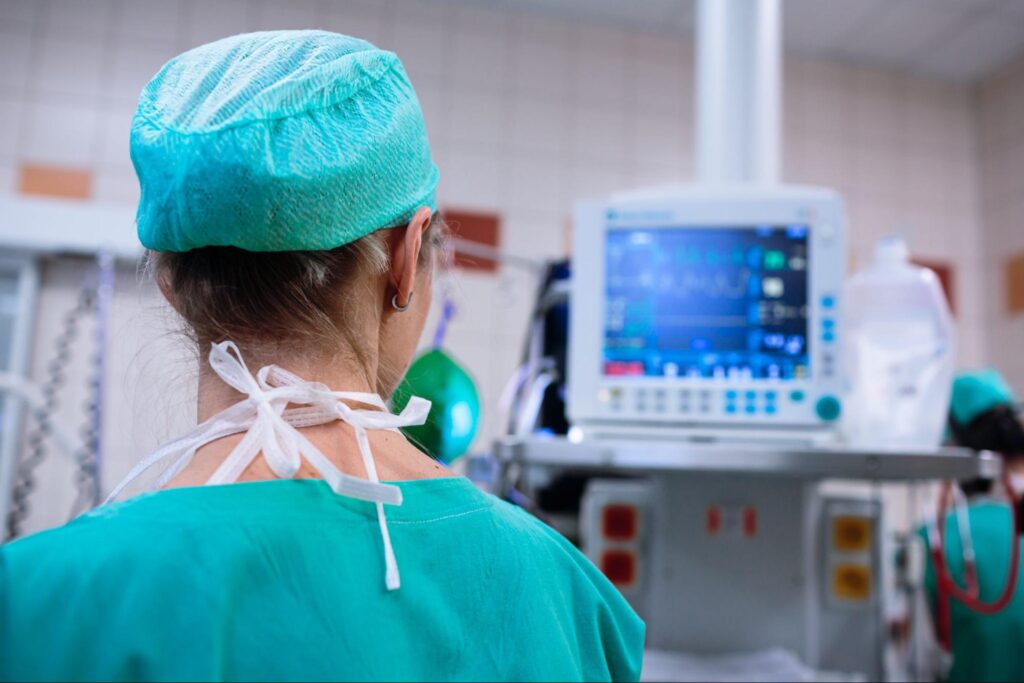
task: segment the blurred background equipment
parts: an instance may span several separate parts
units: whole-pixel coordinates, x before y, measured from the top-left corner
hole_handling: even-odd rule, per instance
[[[695,657],[715,656],[711,679],[725,674],[736,657],[764,658],[779,649],[820,677],[828,675],[871,680],[914,678],[921,672],[890,625],[907,609],[920,582],[896,580],[894,537],[886,535],[886,507],[877,490],[857,495],[833,493],[821,481],[827,479],[903,482],[999,475],[1000,462],[993,456],[936,447],[935,424],[945,421],[949,391],[940,391],[939,402],[899,414],[900,428],[917,437],[874,451],[843,443],[840,426],[849,394],[839,361],[843,344],[869,348],[879,329],[858,318],[845,330],[846,219],[842,198],[832,190],[778,185],[778,2],[729,3],[706,0],[699,4],[696,148],[702,184],[625,193],[577,204],[570,274],[566,436],[536,428],[545,391],[556,382],[557,351],[544,346],[550,324],[542,314],[533,316],[524,365],[510,386],[521,387],[533,376],[537,387],[513,403],[506,436],[495,447],[506,463],[499,491],[526,505],[580,543],[648,623],[648,647],[673,666],[657,674],[671,680],[693,680]],[[927,362],[938,356],[938,371],[911,373],[900,380],[920,392],[948,383],[952,343],[948,310],[934,276],[906,265],[905,256],[889,268],[905,276],[907,296],[895,287],[891,303],[929,316]],[[891,371],[891,357],[861,356],[863,378]],[[856,311],[872,308],[855,287]],[[535,310],[548,310],[546,282]],[[922,297],[912,288],[919,280],[929,287]],[[933,626],[919,619],[912,627],[930,632]],[[897,323],[913,324],[917,318],[907,313]]]
[[[116,258],[135,260],[142,251],[124,235],[110,241],[112,211],[82,209],[38,201],[7,204],[0,233],[6,267],[0,273],[4,300],[0,344],[5,365],[2,379],[4,425],[0,445],[0,513],[4,521],[2,539],[11,539],[24,533],[39,482],[38,469],[46,458],[58,454],[73,483],[74,497],[62,516],[66,520],[97,505],[103,496],[102,465],[106,371]],[[36,334],[40,274],[45,266],[68,258],[89,262],[70,307],[63,314],[50,349]],[[78,407],[78,428],[68,425],[59,413],[71,392],[68,385],[73,361],[87,349],[85,400]],[[49,354],[42,377],[37,383],[29,377],[30,348]]]
[[[506,384],[498,405],[499,426],[505,433],[523,435],[537,433],[565,435],[569,427],[566,415],[566,390],[569,311],[569,288],[571,272],[568,261],[560,260],[546,263],[538,279],[538,289],[527,326],[520,365]]]
[[[949,306],[934,271],[910,264],[908,247],[902,237],[890,236],[878,241],[873,264],[853,276],[846,285],[843,322],[847,331],[844,358],[844,369],[849,380],[847,414],[843,422],[847,442],[864,447],[935,447],[941,444],[946,425],[955,365],[955,333]]]
[[[808,442],[832,439],[842,408],[838,351],[842,336],[838,315],[843,278],[845,221],[841,198],[828,190],[760,185],[738,187],[708,186],[615,196],[611,200],[580,204],[576,210],[569,417],[585,433],[620,434],[661,432],[664,438],[783,439]]]
[[[0,324],[0,347],[4,371],[2,413],[3,427],[0,433],[0,513],[3,517],[3,529],[0,533],[0,539],[6,539],[10,533],[11,496],[22,450],[23,418],[26,406],[38,412],[45,411],[46,405],[39,387],[27,379],[27,374],[38,294],[39,278],[38,263],[30,256],[5,254],[0,271],[0,294],[2,301]],[[69,453],[73,446],[71,442],[61,444]]]
[[[445,295],[442,305],[441,317],[434,335],[432,347],[422,353],[413,361],[392,398],[392,408],[399,413],[414,395],[431,401],[431,409],[424,425],[402,428],[406,436],[424,452],[447,464],[465,454],[473,443],[480,425],[481,409],[477,388],[471,376],[454,358],[442,349],[447,326],[455,315],[455,304]]]
[[[30,498],[35,488],[36,468],[55,446],[69,447],[67,443],[54,438],[55,431],[63,428],[55,422],[55,415],[67,377],[72,347],[85,341],[79,338],[84,318],[92,317],[95,325],[95,339],[94,364],[80,437],[81,446],[71,446],[75,469],[76,498],[70,512],[70,518],[99,504],[101,498],[100,466],[104,364],[110,303],[113,287],[113,257],[103,252],[97,258],[96,266],[83,284],[74,307],[65,314],[63,328],[54,341],[53,357],[48,364],[46,378],[39,388],[42,400],[31,413],[31,427],[26,436],[27,452],[16,463],[15,480],[11,495],[11,506],[7,516],[7,538],[14,538],[22,534],[22,526],[29,513]]]

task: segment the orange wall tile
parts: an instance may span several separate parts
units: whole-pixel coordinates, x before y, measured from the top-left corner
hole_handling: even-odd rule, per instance
[[[468,211],[453,209],[443,209],[442,214],[453,236],[459,238],[486,246],[497,248],[500,243],[500,232],[501,220],[499,214],[492,212]],[[495,261],[465,254],[456,250],[454,254],[454,263],[456,267],[487,272],[494,272],[498,271],[498,265]]]
[[[19,191],[23,194],[68,198],[87,199],[92,196],[92,174],[88,170],[66,167],[25,164],[20,167],[19,182]]]
[[[1014,314],[1024,313],[1024,253],[1018,253],[1010,258],[1006,263],[1005,268],[1006,277],[1007,307],[1009,313]]]

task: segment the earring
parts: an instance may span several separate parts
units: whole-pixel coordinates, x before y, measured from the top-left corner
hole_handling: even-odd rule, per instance
[[[397,301],[397,293],[393,295],[392,299],[391,304],[394,310],[398,312],[403,312],[408,309],[412,302],[413,298],[413,292],[411,292],[407,301],[404,306],[400,306]]]

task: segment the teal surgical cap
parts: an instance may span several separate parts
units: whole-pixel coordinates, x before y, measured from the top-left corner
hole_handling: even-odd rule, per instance
[[[419,207],[435,208],[435,190],[438,179],[418,99],[398,56],[359,39],[325,31],[276,31],[237,35],[196,48],[171,59],[143,89],[131,129],[131,156],[142,189],[136,220],[142,245],[155,251],[180,252],[208,246],[232,246],[252,251],[327,250],[352,242],[376,230],[407,223]]]
[[[980,415],[999,405],[1014,406],[1016,401],[1013,391],[1003,378],[996,370],[990,368],[984,370],[960,373],[954,380],[951,403],[952,418],[960,425],[967,425]]]

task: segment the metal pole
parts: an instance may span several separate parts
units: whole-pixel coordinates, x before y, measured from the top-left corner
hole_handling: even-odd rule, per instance
[[[544,268],[544,263],[539,260],[513,254],[499,248],[456,237],[449,240],[454,250],[469,256],[493,261],[532,272],[538,272]]]
[[[28,376],[35,329],[40,277],[38,260],[33,257],[25,257],[14,264],[17,274],[16,299],[13,303],[13,310],[8,311],[12,323],[10,356],[7,371],[19,376]],[[6,537],[7,520],[20,452],[24,410],[23,402],[15,395],[8,393],[3,400],[2,429],[0,436],[0,542]]]
[[[737,183],[773,184],[778,181],[780,162],[781,21],[779,0],[700,0],[698,7],[696,127],[697,174],[699,181],[710,184]]]
[[[94,436],[94,479],[93,500],[89,502],[94,507],[102,502],[104,495],[102,481],[105,447],[103,416],[106,394],[107,349],[112,303],[116,280],[115,260],[112,252],[102,251],[97,256],[98,279],[96,309],[96,355],[93,404],[90,417],[92,421],[92,432]]]

